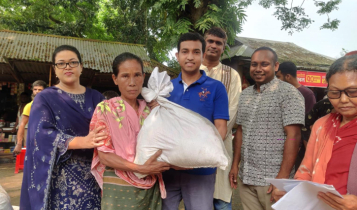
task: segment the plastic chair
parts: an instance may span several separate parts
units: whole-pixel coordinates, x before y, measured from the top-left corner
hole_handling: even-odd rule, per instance
[[[22,149],[20,153],[20,154],[17,155],[16,159],[15,170],[15,174],[16,174],[20,171],[18,170],[23,170],[24,166],[24,161],[26,152],[26,148],[22,148]]]

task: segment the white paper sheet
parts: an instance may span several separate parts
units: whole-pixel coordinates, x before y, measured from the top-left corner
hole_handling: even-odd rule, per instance
[[[280,190],[287,191],[287,194],[285,195],[277,202],[271,207],[277,210],[287,210],[285,209],[294,210],[334,210],[322,201],[317,197],[318,192],[325,192],[323,193],[329,192],[342,197],[334,187],[330,185],[320,184],[309,181],[294,180],[282,179],[265,179],[270,183],[277,187]]]

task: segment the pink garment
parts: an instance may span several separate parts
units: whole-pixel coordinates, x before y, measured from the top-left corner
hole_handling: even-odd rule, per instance
[[[107,153],[113,153],[128,161],[133,162],[136,154],[136,150],[137,136],[144,121],[150,112],[150,109],[146,106],[146,102],[143,100],[138,100],[139,104],[138,113],[127,103],[119,97],[116,97],[109,100],[106,100],[98,104],[92,118],[90,125],[90,129],[91,131],[100,126],[104,125],[108,134],[108,138],[104,140],[104,145],[95,149],[91,168],[91,172],[96,179],[100,187],[103,189],[103,176],[106,166],[99,161],[98,150]],[[115,174],[122,179],[133,186],[143,189],[149,189],[154,185],[158,179],[162,198],[166,198],[166,192],[161,173],[158,176],[150,175],[141,180],[135,176],[133,172],[122,171],[115,169]]]

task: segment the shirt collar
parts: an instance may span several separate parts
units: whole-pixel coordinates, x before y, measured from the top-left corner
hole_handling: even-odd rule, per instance
[[[273,80],[271,80],[271,81],[260,86],[260,92],[263,92],[271,86],[276,83],[280,81],[274,76]],[[256,83],[253,88],[253,91],[256,91],[257,88]]]
[[[197,84],[202,84],[207,80],[207,76],[204,70],[200,70],[201,76],[196,82],[195,82],[191,84],[199,83]],[[183,84],[182,77],[182,73],[180,73],[178,77],[179,78],[179,82]]]
[[[222,64],[220,61],[217,66],[213,67],[210,71],[215,71],[219,69],[221,69],[222,65]],[[201,65],[200,69],[202,69],[206,71],[209,71],[207,67],[208,66],[206,66],[202,64]]]

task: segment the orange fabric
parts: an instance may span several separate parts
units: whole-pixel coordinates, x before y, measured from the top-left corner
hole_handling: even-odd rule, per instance
[[[337,113],[332,113],[320,119],[314,124],[304,158],[295,176],[295,179],[311,181],[323,184],[325,183],[334,185],[337,190],[342,194],[347,194],[347,183],[351,159],[356,142],[355,133],[356,135],[357,120],[353,120],[340,128],[340,124],[342,116]],[[340,161],[341,158],[346,159],[345,161]],[[331,158],[333,154],[335,158]]]
[[[329,131],[331,131],[331,127],[326,125],[331,123],[327,122],[333,118],[331,114],[329,114],[316,121],[313,126],[312,130],[307,147],[306,151],[305,156],[298,170],[295,175],[295,179],[312,181],[318,183],[325,184],[325,179],[326,171],[328,163],[331,157],[334,143],[334,138],[328,137]]]

